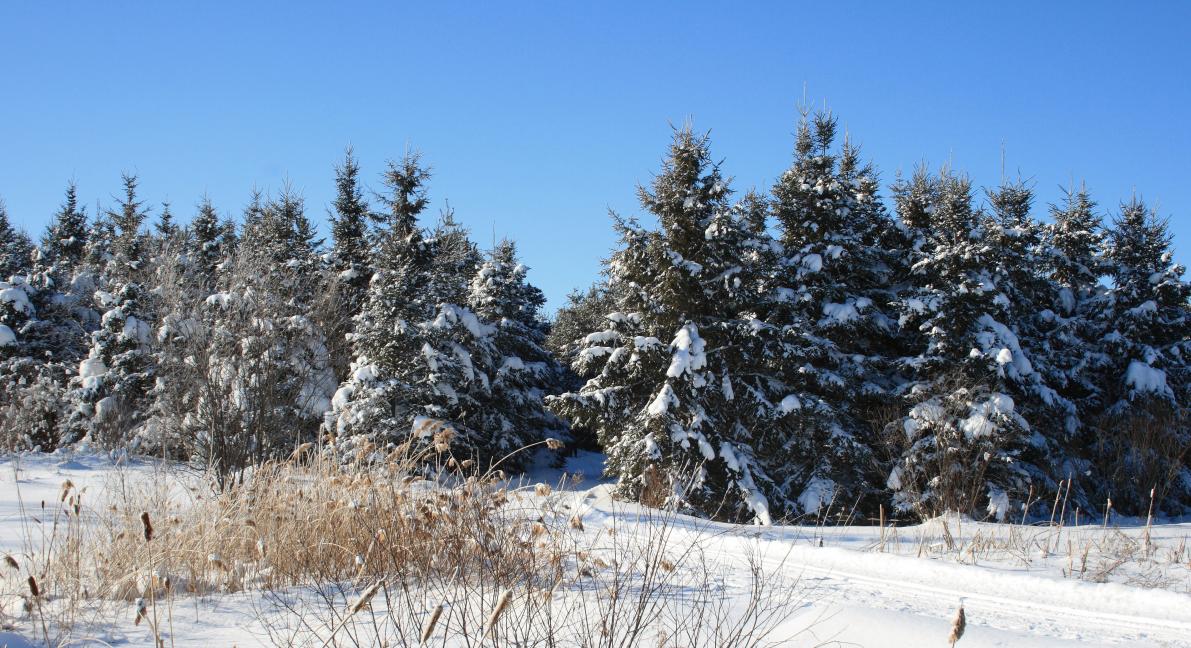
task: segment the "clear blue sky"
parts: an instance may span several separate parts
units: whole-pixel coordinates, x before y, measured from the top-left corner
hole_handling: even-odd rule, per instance
[[[1191,2],[947,3],[449,3],[307,3],[291,2],[10,2],[0,5],[0,191],[15,222],[39,236],[72,176],[89,207],[112,200],[122,171],[137,172],[149,202],[169,200],[184,221],[205,191],[223,212],[239,214],[253,185],[276,191],[288,177],[320,221],[333,195],[332,166],[351,142],[373,186],[384,161],[417,146],[434,167],[434,212],[446,198],[485,248],[495,234],[516,239],[534,280],[556,307],[570,288],[590,284],[614,242],[606,210],[637,213],[634,187],[655,172],[670,136],[669,124],[691,118],[698,129],[712,129],[714,150],[739,189],[768,185],[790,162],[797,103],[804,97],[834,109],[881,171],[884,184],[924,159],[934,167],[950,158],[982,187],[999,182],[1003,144],[1009,171],[1035,180],[1041,214],[1069,181],[1084,179],[1102,205],[1112,210],[1135,189],[1171,220],[1179,261],[1191,259],[1191,44]]]

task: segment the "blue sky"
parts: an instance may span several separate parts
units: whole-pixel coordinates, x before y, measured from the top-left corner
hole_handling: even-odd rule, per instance
[[[433,166],[433,212],[448,201],[484,248],[496,234],[517,240],[532,277],[556,307],[571,288],[589,284],[615,243],[606,210],[638,214],[634,188],[657,170],[674,122],[712,131],[714,151],[739,190],[768,186],[789,163],[799,101],[832,107],[889,184],[899,170],[951,160],[983,187],[1000,182],[1003,146],[1008,171],[1034,181],[1040,214],[1069,182],[1083,180],[1109,213],[1135,190],[1171,220],[1177,259],[1186,264],[1191,240],[1191,48],[1186,39],[1191,3],[793,3],[452,3],[289,3],[10,2],[0,5],[0,191],[15,222],[38,235],[58,205],[67,179],[76,179],[90,212],[117,192],[121,170],[140,174],[144,197],[153,204],[168,199],[184,221],[205,191],[222,212],[238,214],[253,186],[276,191],[287,178],[305,198],[311,214],[322,220],[333,195],[332,167],[352,143],[373,186],[385,160],[416,146]]]

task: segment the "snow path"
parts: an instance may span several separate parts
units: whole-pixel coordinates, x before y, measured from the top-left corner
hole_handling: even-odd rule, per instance
[[[969,631],[961,645],[1072,645],[1191,646],[1191,595],[1159,589],[1145,589],[1118,584],[1055,579],[997,565],[975,565],[851,549],[815,546],[804,534],[807,529],[738,527],[678,516],[669,542],[678,549],[699,542],[713,563],[747,569],[749,555],[757,556],[769,573],[779,573],[808,587],[807,598],[816,612],[802,615],[814,624],[812,636],[831,645],[884,646],[920,646],[924,637],[946,637],[960,599],[964,599]],[[609,500],[598,487],[577,495],[591,518],[644,539],[638,523],[648,523],[628,506],[619,503],[611,513]],[[886,625],[874,632],[872,616],[884,618]],[[973,635],[987,635],[988,643],[973,641]],[[1030,643],[1030,638],[1049,640],[1038,644]]]

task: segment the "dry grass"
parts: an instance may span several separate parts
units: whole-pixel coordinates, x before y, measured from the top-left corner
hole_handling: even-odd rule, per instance
[[[512,485],[499,470],[472,476],[446,452],[415,455],[405,450],[368,464],[340,465],[315,452],[298,452],[289,460],[254,467],[242,482],[218,492],[205,489],[200,475],[190,489],[180,487],[176,473],[138,482],[119,472],[105,489],[106,501],[64,483],[60,501],[41,503],[38,510],[26,511],[25,549],[4,562],[0,607],[50,647],[71,643],[100,626],[147,626],[158,644],[170,646],[176,609],[200,598],[244,591],[256,592],[261,622],[276,645],[481,645],[558,645],[558,636],[588,637],[577,645],[603,646],[690,645],[688,639],[734,637],[730,645],[781,645],[761,642],[799,601],[790,582],[763,574],[758,561],[748,573],[748,604],[740,611],[730,604],[723,574],[713,576],[692,542],[675,555],[669,537],[671,516],[660,514],[635,526],[634,532],[584,525],[584,511],[546,485]],[[703,618],[699,628],[683,628],[689,618]]]

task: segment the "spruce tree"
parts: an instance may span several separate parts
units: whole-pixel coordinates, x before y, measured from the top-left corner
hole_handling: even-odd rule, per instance
[[[973,208],[970,180],[946,169],[936,178],[920,173],[894,187],[903,222],[914,241],[910,261],[914,287],[901,298],[901,325],[922,342],[917,354],[900,361],[913,377],[906,395],[910,402],[909,410],[886,430],[896,456],[887,482],[896,508],[926,515],[950,511],[1002,519],[1027,498],[1032,487],[1036,495],[1055,485],[1048,470],[1048,445],[1017,408],[1036,396],[1036,372],[1016,333],[1008,325],[1013,307],[1009,294],[1021,294],[998,266],[1000,250],[994,220]]]
[[[812,116],[804,114],[797,131],[794,162],[773,187],[772,211],[781,231],[781,249],[773,282],[777,288],[767,295],[767,320],[784,331],[784,381],[793,387],[803,405],[796,415],[800,432],[790,445],[788,459],[793,480],[804,489],[799,497],[804,513],[816,514],[834,499],[852,502],[871,494],[872,436],[864,414],[887,401],[894,383],[886,374],[898,327],[888,308],[895,298],[893,290],[895,260],[889,249],[893,227],[877,194],[878,183],[874,170],[860,161],[858,150],[847,138],[836,152],[837,120],[831,113],[820,112]]]
[[[352,341],[355,358],[350,375],[334,396],[334,411],[328,418],[328,431],[343,439],[342,447],[349,456],[373,440],[381,444],[397,442],[409,436],[413,417],[423,415],[420,410],[414,413],[405,394],[424,385],[399,384],[397,376],[422,362],[418,357],[421,347],[418,325],[429,320],[435,311],[434,305],[423,300],[423,294],[430,281],[431,252],[416,220],[428,203],[424,184],[429,175],[415,154],[409,154],[398,164],[390,162],[383,179],[390,193],[379,197],[389,213],[371,215],[378,224],[373,261],[374,273],[363,310],[356,320]]]
[[[68,184],[65,194],[65,201],[55,214],[42,239],[42,249],[49,265],[55,268],[54,276],[61,282],[69,281],[75,270],[85,260],[88,240],[88,229],[85,209],[78,204],[77,185],[73,181]]]
[[[455,219],[454,211],[448,207],[442,213],[427,242],[433,251],[430,281],[427,294],[428,301],[435,304],[453,303],[462,304],[467,302],[471,283],[483,260],[476,244],[471,241],[468,230]]]
[[[548,327],[539,313],[546,300],[541,291],[526,280],[527,269],[518,259],[515,246],[511,241],[502,240],[474,276],[468,304],[472,312],[495,329],[492,338],[494,366],[486,396],[487,400],[475,422],[469,422],[469,426],[483,431],[488,454],[506,454],[516,449],[541,440],[545,433],[562,429],[562,423],[543,406],[545,397],[555,392],[562,374],[561,368],[544,346]]]
[[[351,359],[351,347],[349,339],[355,318],[360,314],[367,297],[368,286],[373,274],[370,262],[369,225],[369,208],[359,184],[359,166],[349,146],[342,164],[335,169],[336,198],[331,218],[333,245],[331,257],[331,268],[335,274],[332,280],[330,297],[322,317],[336,374],[341,379],[346,378]]]
[[[749,310],[755,299],[757,254],[755,236],[729,200],[729,182],[711,162],[708,140],[687,128],[677,131],[662,169],[649,188],[639,187],[640,205],[659,219],[660,229],[648,232],[631,220],[617,219],[622,244],[609,263],[609,281],[619,310],[607,315],[607,329],[590,332],[576,364],[576,372],[595,374],[581,389],[548,400],[551,408],[575,424],[595,429],[607,453],[606,472],[615,477],[620,493],[652,505],[666,505],[716,518],[767,523],[798,508],[788,495],[792,488],[781,482],[785,446],[792,432],[785,415],[797,408],[795,397],[785,398],[784,386],[768,374],[777,357],[773,346],[780,336]]]
[[[1123,205],[1110,234],[1105,258],[1111,270],[1112,281],[1098,326],[1104,363],[1098,370],[1105,406],[1098,425],[1097,460],[1114,502],[1122,512],[1139,514],[1148,508],[1148,487],[1154,488],[1158,509],[1178,515],[1191,508],[1191,474],[1184,454],[1176,449],[1191,446],[1187,423],[1187,405],[1191,400],[1188,361],[1191,356],[1191,284],[1183,280],[1184,268],[1173,262],[1169,227],[1144,202],[1136,198]]]
[[[92,256],[95,261],[106,259],[95,295],[95,306],[102,315],[98,329],[92,332],[89,356],[80,363],[77,377],[72,382],[72,398],[77,405],[66,423],[65,440],[71,442],[86,438],[105,447],[137,446],[136,432],[148,415],[151,389],[156,377],[150,343],[155,309],[153,292],[141,282],[151,277],[141,226],[148,215],[137,195],[137,179],[135,175],[123,174],[124,194],[114,210],[109,210],[90,238],[94,246]]]
[[[9,221],[7,210],[4,202],[0,198],[0,280],[6,279],[14,275],[26,272],[31,268],[33,246],[28,236],[12,227]]]
[[[227,255],[221,243],[222,225],[214,207],[209,198],[204,197],[198,206],[198,210],[189,227],[187,242],[187,255],[195,274],[195,281],[209,291],[215,286],[218,267]]]
[[[1085,423],[1093,422],[1104,406],[1101,391],[1096,376],[1107,361],[1098,343],[1103,333],[1097,323],[1102,322],[1101,312],[1106,306],[1104,286],[1099,281],[1108,273],[1103,256],[1105,238],[1100,217],[1095,211],[1096,205],[1084,187],[1077,191],[1067,191],[1062,206],[1051,205],[1052,223],[1045,228],[1045,248],[1049,256],[1044,265],[1055,287],[1056,323],[1049,335],[1050,358],[1047,379],[1065,398],[1076,404],[1080,419]]]

